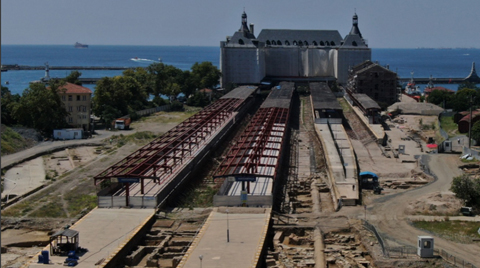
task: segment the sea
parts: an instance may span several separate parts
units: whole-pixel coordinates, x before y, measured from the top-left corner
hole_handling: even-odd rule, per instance
[[[218,67],[220,58],[220,47],[182,46],[126,46],[104,45],[91,45],[85,49],[74,48],[73,45],[1,45],[1,65],[13,64],[37,66],[43,66],[46,62],[51,66],[104,66],[127,67],[145,67],[154,62],[162,62],[176,67],[183,70],[188,70],[197,62],[209,61]],[[393,71],[397,72],[400,78],[410,78],[411,76],[421,78],[431,77],[444,78],[454,78],[465,77],[471,72],[472,62],[477,62],[480,70],[480,49],[470,48],[434,49],[422,48],[414,49],[372,48],[372,61],[376,61],[383,66],[388,66]],[[1,73],[1,85],[8,87],[12,94],[21,94],[29,86],[29,82],[42,78],[45,74],[44,70],[30,71],[18,71],[11,70]],[[88,70],[80,70],[83,78],[93,78],[110,77],[121,75],[123,71],[107,70],[98,71]],[[58,70],[50,70],[50,77],[64,78],[72,71]],[[454,84],[438,85],[457,91],[458,85]],[[86,87],[95,90],[95,85],[86,85]]]

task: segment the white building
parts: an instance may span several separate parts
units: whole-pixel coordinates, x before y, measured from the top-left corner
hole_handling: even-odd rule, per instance
[[[303,30],[265,29],[255,38],[253,24],[247,25],[247,16],[244,11],[240,29],[232,36],[221,42],[220,68],[222,73],[222,86],[229,84],[256,84],[273,79],[280,78],[302,79],[307,78],[311,80],[336,80],[342,84],[347,82],[349,68],[371,59],[371,50],[362,36],[358,27],[358,18],[356,13],[353,17],[353,24],[350,33],[343,39],[337,30]]]

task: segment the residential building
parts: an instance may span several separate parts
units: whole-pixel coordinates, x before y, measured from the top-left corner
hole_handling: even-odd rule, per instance
[[[71,83],[67,83],[59,88],[60,95],[65,108],[69,114],[66,119],[67,123],[74,128],[81,128],[86,131],[90,130],[91,101],[92,95],[92,91],[88,88]]]
[[[382,102],[389,105],[398,101],[400,93],[400,90],[398,86],[398,78],[396,73],[392,71],[388,67],[384,67],[376,63],[370,61],[366,61],[354,67],[350,71],[350,78],[347,87],[352,93],[364,93],[377,102]]]

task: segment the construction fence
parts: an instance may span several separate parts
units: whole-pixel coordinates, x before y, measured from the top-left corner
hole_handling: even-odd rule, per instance
[[[390,247],[387,246],[375,227],[375,226],[364,220],[362,220],[364,227],[375,235],[382,249],[383,255],[388,258],[408,258],[417,256],[417,248],[412,246]],[[480,268],[477,266],[454,255],[453,255],[442,249],[435,249],[434,252],[435,255],[442,257],[443,260],[460,268]]]

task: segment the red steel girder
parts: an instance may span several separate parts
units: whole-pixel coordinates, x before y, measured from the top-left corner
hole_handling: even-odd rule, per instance
[[[160,169],[169,170],[173,169],[172,165],[168,163],[172,158],[176,166],[178,158],[180,163],[185,156],[186,152],[190,155],[202,140],[204,140],[230,116],[241,104],[244,100],[234,99],[221,99],[206,107],[198,113],[184,121],[162,136],[156,139],[102,172],[93,179],[102,180],[114,177],[127,177],[156,178],[156,171]],[[155,171],[147,173],[154,175],[144,176],[151,167]],[[179,151],[181,156],[177,156]],[[160,165],[155,163],[163,163]]]
[[[272,107],[273,108],[261,108],[256,114],[240,137],[238,142],[232,147],[224,160],[215,173],[215,177],[221,177],[244,174],[255,174],[261,176],[265,176],[265,174],[258,174],[260,167],[274,167],[276,170],[279,164],[279,159],[288,122],[289,114],[289,109]],[[265,150],[277,151],[275,165],[261,163],[261,159],[267,157],[273,156],[264,154]],[[274,146],[276,144],[279,146]],[[276,176],[276,171],[274,177]]]

